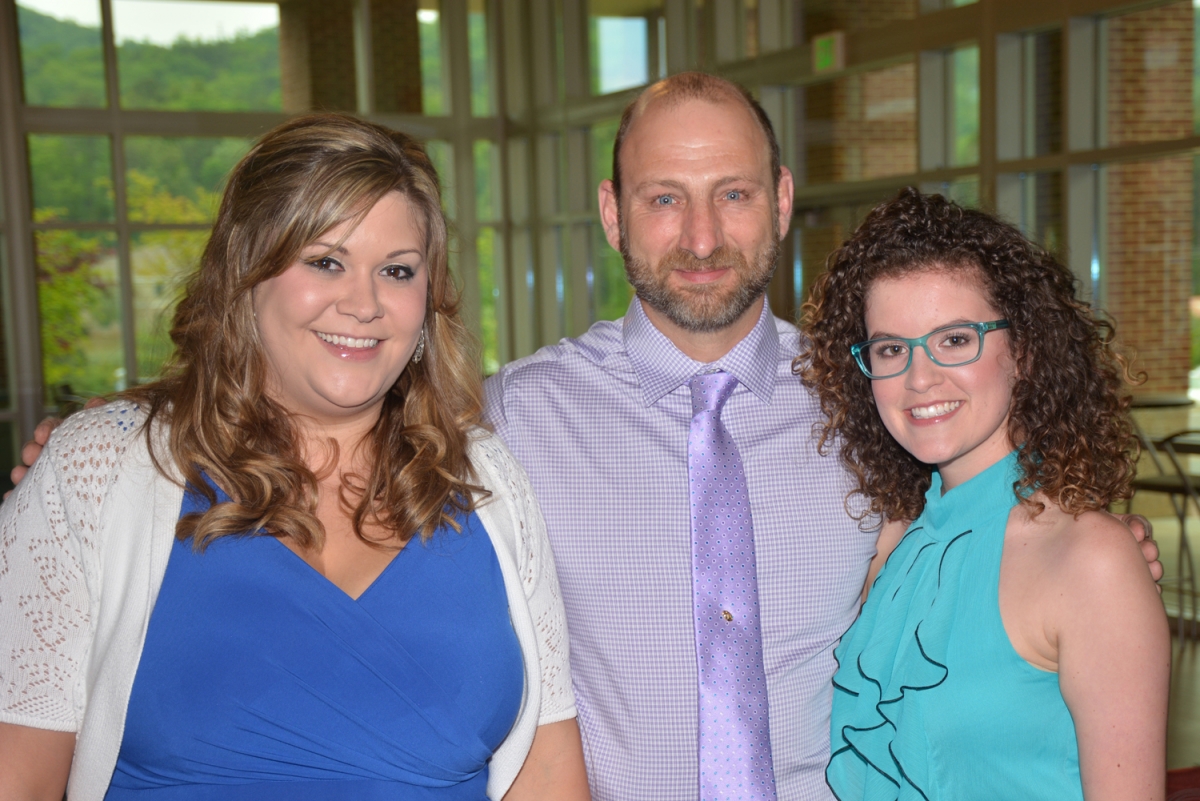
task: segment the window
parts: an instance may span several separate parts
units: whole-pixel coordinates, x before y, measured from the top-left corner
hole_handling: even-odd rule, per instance
[[[289,114],[316,108],[348,110],[421,135],[442,179],[444,208],[453,222],[451,256],[464,287],[469,319],[483,343],[486,369],[626,310],[631,293],[620,254],[609,246],[596,216],[595,187],[609,172],[617,117],[626,96],[672,70],[700,68],[749,81],[776,128],[784,161],[797,178],[795,222],[772,298],[794,309],[831,251],[870,207],[908,183],[947,194],[962,204],[998,209],[1032,237],[1069,259],[1083,295],[1112,311],[1163,391],[1182,390],[1193,356],[1168,348],[1166,331],[1142,331],[1137,316],[1175,326],[1190,322],[1196,223],[1195,136],[1200,129],[1196,5],[1182,0],[1152,5],[1104,0],[1086,18],[1048,12],[1034,0],[1007,0],[1003,15],[963,0],[530,0],[524,3],[418,0],[404,6],[379,2],[310,3],[203,0],[0,0],[15,3],[19,54],[24,108],[0,119],[0,135],[28,149],[28,176],[18,179],[30,202],[0,228],[9,268],[24,272],[44,321],[43,331],[5,331],[3,359],[21,360],[23,338],[44,343],[39,367],[0,375],[0,398],[36,397],[12,382],[37,383],[50,407],[155,376],[169,350],[166,334],[181,280],[200,258],[223,177],[254,137]],[[840,32],[845,63],[814,75],[810,51],[814,38]],[[1136,306],[1128,276],[1141,273],[1173,289],[1149,306]],[[1009,20],[1027,19],[1037,9],[1038,28],[1008,29]],[[0,429],[18,413],[0,402]],[[1134,237],[1134,220],[1161,226]]]
[[[468,47],[470,70],[471,102],[471,114],[475,116],[492,116],[495,112],[493,92],[488,23],[484,0],[468,0]]]
[[[800,183],[819,184],[866,180],[895,175],[911,174],[917,171],[917,106],[915,64],[910,62],[844,77],[795,89],[805,116],[797,131],[794,172]]]
[[[422,110],[425,115],[443,115],[448,113],[449,108],[446,71],[444,65],[442,31],[439,3],[435,0],[423,0],[417,13],[418,19],[422,97]]]
[[[161,137],[126,137],[125,142],[127,212],[132,231],[130,245],[130,278],[136,365],[134,380],[141,382],[154,378],[173,350],[168,335],[176,304],[187,276],[196,269],[208,237],[208,226],[216,212],[225,178],[251,145],[243,138]]]
[[[798,6],[809,7],[807,3],[749,0],[728,0],[713,5],[716,56],[720,63],[754,58],[792,45],[796,28]]]
[[[591,291],[592,320],[617,319],[624,315],[633,295],[633,290],[627,280],[622,256],[609,245],[602,226],[594,221],[592,228],[591,257],[588,283]],[[611,178],[613,145],[620,120],[607,120],[591,127],[591,143],[593,166],[590,184],[597,186],[603,180]]]
[[[0,293],[0,324],[0,469],[3,473],[0,477],[0,492],[5,492],[13,487],[7,473],[17,461],[16,443],[18,438],[15,434],[15,407],[11,381],[12,365],[10,342],[10,321],[8,311],[9,306],[7,293]],[[4,209],[0,204],[0,275],[8,277],[9,272],[7,231]],[[5,177],[0,168],[0,181]]]
[[[646,84],[665,74],[665,34],[666,26],[661,0],[642,0],[638,2],[617,2],[613,0],[588,0],[588,31],[590,55],[591,90],[595,94],[605,94]]]
[[[500,151],[494,142],[487,140],[475,140],[473,153],[475,172],[475,215],[480,227],[475,237],[481,340],[484,369],[487,375],[498,371],[500,350],[501,287],[505,277],[503,238],[493,225],[501,220],[503,212],[500,172]]]
[[[1099,145],[1106,146],[1188,137],[1196,130],[1193,97],[1196,91],[1193,53],[1196,11],[1190,0],[1185,0],[1131,14],[1113,17],[1102,21],[1099,32],[1102,60],[1100,66]]]
[[[281,109],[279,34],[279,6],[274,3],[235,3],[200,0],[111,0],[120,80],[120,101],[123,108],[232,111]]]
[[[31,106],[72,107],[106,107],[105,72],[100,25],[101,19],[99,0],[21,0],[17,7],[25,102]]]
[[[1062,148],[1062,70],[1063,50],[1061,28],[1047,31],[1003,36],[999,38],[997,87],[998,91],[998,153],[1001,159],[1028,158],[1060,152]]]

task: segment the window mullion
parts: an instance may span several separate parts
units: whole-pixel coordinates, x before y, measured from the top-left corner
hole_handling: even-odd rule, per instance
[[[108,130],[112,155],[111,159],[115,215],[122,350],[126,387],[137,381],[131,266],[131,249],[127,195],[127,177],[123,129],[121,114],[119,71],[111,0],[101,0],[102,39],[105,68],[109,119]]]

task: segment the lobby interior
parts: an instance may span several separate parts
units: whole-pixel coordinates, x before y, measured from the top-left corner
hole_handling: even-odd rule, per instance
[[[624,312],[632,296],[621,259],[605,241],[597,216],[596,185],[610,175],[612,143],[621,109],[650,81],[690,68],[710,71],[746,85],[768,111],[796,183],[794,215],[768,295],[775,315],[793,320],[826,259],[873,206],[909,184],[997,212],[1066,261],[1077,277],[1080,295],[1115,321],[1119,341],[1146,380],[1133,388],[1136,420],[1149,444],[1181,429],[1200,428],[1200,41],[1199,0],[585,0],[0,0],[0,471],[5,475],[39,419],[155,377],[171,348],[166,333],[182,277],[197,263],[225,175],[257,136],[290,116],[317,109],[352,112],[424,139],[444,181],[444,202],[454,233],[452,265],[464,292],[465,316],[480,341],[483,373]],[[1200,767],[1200,639],[1176,639],[1168,767]],[[1196,588],[1174,580],[1188,556],[1174,509],[1165,495],[1141,493],[1131,507],[1153,519],[1167,571],[1163,597],[1170,613],[1196,606]],[[1200,546],[1200,505],[1185,514],[1193,551]],[[1182,455],[1183,469],[1200,474],[1200,456]]]

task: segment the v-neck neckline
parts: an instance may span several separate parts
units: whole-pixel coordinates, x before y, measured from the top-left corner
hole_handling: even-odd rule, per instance
[[[411,539],[398,551],[391,558],[378,573],[356,597],[352,595],[323,574],[290,548],[277,537],[272,537],[277,547],[286,553],[302,572],[310,574],[318,583],[322,584],[354,604],[361,606],[363,600],[376,586],[380,585],[399,559],[409,548],[413,540]]]

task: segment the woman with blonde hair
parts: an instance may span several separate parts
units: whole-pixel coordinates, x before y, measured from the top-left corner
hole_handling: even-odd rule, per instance
[[[447,234],[436,173],[420,145],[409,137],[345,115],[318,115],[292,120],[264,136],[231,174],[208,247],[177,311],[171,335],[177,350],[162,379],[65,421],[0,515],[0,797],[61,799],[69,773],[71,799],[581,799],[587,796],[557,581],[542,522],[525,475],[501,443],[480,427],[480,375],[447,265]]]

